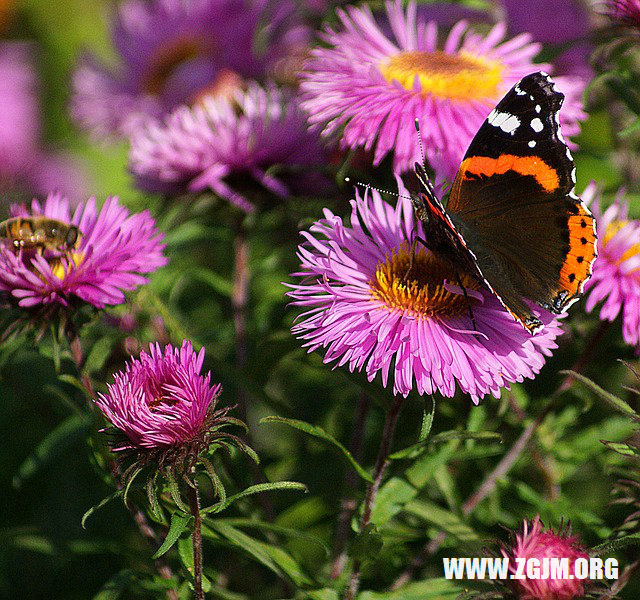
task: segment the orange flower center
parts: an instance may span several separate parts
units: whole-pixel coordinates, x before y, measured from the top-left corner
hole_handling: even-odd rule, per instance
[[[473,55],[465,51],[461,51],[456,54],[451,54],[441,51],[430,52],[416,51],[408,51],[393,56],[379,66],[381,73],[390,83],[397,80],[406,90],[413,90],[416,76],[421,84],[421,93],[425,96],[429,94],[443,98],[455,100],[471,100],[492,101],[498,97],[504,67],[500,62]]]
[[[387,307],[409,313],[420,318],[447,318],[469,312],[469,307],[463,294],[450,291],[445,287],[445,280],[455,286],[456,276],[448,266],[432,254],[421,248],[416,249],[413,265],[410,269],[411,256],[410,251],[406,244],[395,250],[377,267],[374,279],[370,283],[371,291],[374,298],[384,303]],[[477,283],[468,275],[460,275],[463,286],[470,290],[478,289]],[[477,300],[469,296],[472,306]]]

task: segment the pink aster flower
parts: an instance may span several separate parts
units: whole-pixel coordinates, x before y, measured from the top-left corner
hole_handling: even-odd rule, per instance
[[[287,189],[280,180],[267,173],[267,169],[275,165],[294,166],[307,166],[319,163],[322,155],[316,139],[308,130],[295,100],[286,97],[275,88],[265,89],[256,84],[250,84],[245,92],[237,88],[231,97],[205,97],[193,107],[181,106],[162,121],[151,121],[137,129],[131,138],[130,167],[142,188],[152,191],[161,191],[169,189],[197,192],[209,189],[247,211],[253,210],[252,204],[243,196],[228,185],[225,179],[232,174],[251,177],[277,195],[286,196]]]
[[[410,199],[400,197],[395,208],[383,201],[376,191],[352,202],[351,226],[344,225],[341,219],[325,208],[325,217],[312,226],[298,252],[303,268],[293,275],[304,278],[289,293],[295,305],[308,308],[292,330],[310,351],[326,348],[324,361],[348,366],[351,371],[364,369],[370,381],[381,372],[383,386],[387,385],[391,370],[394,393],[406,396],[414,389],[420,394],[439,392],[446,396],[454,396],[456,385],[475,402],[489,392],[498,398],[501,388],[512,382],[535,377],[556,345],[554,340],[562,332],[552,315],[541,309],[536,313],[546,326],[533,337],[515,321],[486,289],[466,275],[462,281],[470,297],[470,307],[456,284],[456,274],[432,254],[419,246],[407,281],[410,256],[409,243],[414,233],[424,236],[421,224],[415,224]],[[471,307],[477,328],[474,332],[469,312]]]
[[[139,358],[130,360],[124,371],[115,374],[106,394],[99,394],[96,403],[108,421],[124,435],[119,444],[111,448],[116,452],[134,449],[155,449],[190,444],[205,433],[208,419],[215,413],[216,402],[221,390],[221,384],[211,384],[211,374],[201,375],[205,352],[204,347],[196,354],[191,343],[185,339],[179,349],[167,344],[163,351],[158,344],[151,344],[149,353],[141,352]]]
[[[509,570],[514,576],[517,572],[517,564],[516,559],[538,559],[540,567],[540,578],[512,579],[519,600],[571,600],[584,597],[585,591],[585,580],[576,577],[564,579],[548,577],[542,579],[545,559],[550,563],[551,559],[568,559],[569,566],[567,575],[576,573],[575,566],[576,560],[590,558],[585,548],[581,545],[576,537],[570,535],[566,532],[556,532],[551,529],[543,531],[539,516],[531,522],[524,521],[522,533],[515,536],[515,542],[510,549],[502,550],[504,557],[510,559]]]
[[[305,29],[292,22],[293,6],[288,0],[273,2],[254,0],[125,0],[120,4],[113,30],[113,41],[122,62],[117,72],[106,68],[90,55],[80,62],[73,79],[72,114],[79,124],[99,137],[114,135],[126,136],[142,121],[151,116],[159,117],[181,104],[194,102],[202,91],[227,87],[230,73],[237,78],[263,78],[272,66],[308,35]],[[264,52],[257,52],[257,47],[265,47]]]
[[[611,205],[603,211],[600,205],[600,195],[593,183],[588,186],[583,195],[584,200],[592,203],[591,208],[596,219],[599,233],[598,246],[598,257],[594,264],[592,277],[585,286],[585,291],[588,295],[585,309],[590,313],[601,301],[600,319],[613,322],[622,311],[623,336],[626,343],[636,346],[640,345],[640,221],[628,218],[628,204],[624,199],[624,190],[620,191]]]
[[[625,26],[635,29],[640,28],[640,0],[608,0],[606,3],[608,15],[613,21]]]
[[[550,64],[533,64],[532,59],[541,49],[540,44],[532,43],[530,34],[522,34],[503,42],[507,26],[500,22],[485,36],[474,33],[463,20],[453,26],[443,44],[438,45],[438,28],[434,21],[426,22],[418,17],[415,1],[410,2],[405,12],[400,0],[386,2],[386,13],[393,33],[392,37],[385,35],[368,7],[350,7],[338,11],[341,27],[337,30],[327,28],[321,39],[329,46],[314,49],[302,75],[303,108],[307,111],[311,125],[321,126],[323,135],[329,137],[339,136],[342,148],[363,147],[374,152],[374,165],[378,164],[390,151],[394,151],[394,169],[399,173],[411,168],[421,158],[413,121],[419,119],[427,157],[431,162],[440,155],[448,178],[453,177],[472,138],[485,118],[507,90],[525,75],[538,70],[553,71]],[[585,117],[580,98],[586,83],[577,77],[556,77],[557,88],[567,96],[559,119],[567,136],[575,135],[579,130],[578,120]]]
[[[20,42],[1,42],[0,47],[0,140],[0,196],[13,196],[27,192],[29,198],[36,194],[45,194],[50,190],[55,190],[70,196],[74,202],[86,187],[86,175],[78,162],[60,153],[56,154],[48,152],[41,143],[41,118],[38,97],[39,83],[34,64],[34,49],[31,44]]]
[[[42,252],[25,247],[16,251],[6,238],[0,245],[0,291],[7,294],[23,308],[60,305],[66,307],[78,299],[99,308],[124,302],[124,291],[132,290],[148,280],[141,274],[154,271],[168,261],[163,255],[162,234],[156,229],[154,220],[147,211],[133,215],[114,197],[109,197],[99,211],[94,197],[79,205],[71,215],[68,199],[52,193],[42,205],[35,199],[32,203],[30,212],[25,206],[12,205],[11,216],[30,217],[44,216],[78,228],[77,242],[64,250],[46,249]]]

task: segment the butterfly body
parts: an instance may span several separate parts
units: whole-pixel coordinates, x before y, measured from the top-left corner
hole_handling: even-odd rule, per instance
[[[543,326],[530,304],[536,304],[553,313],[560,314],[579,298],[596,256],[596,237],[595,222],[589,210],[575,194],[575,164],[561,134],[558,115],[564,96],[556,90],[550,77],[543,73],[534,73],[525,77],[509,91],[487,118],[470,144],[453,183],[446,209],[437,197],[421,165],[416,165],[416,173],[421,183],[421,192],[411,196],[416,216],[422,223],[426,238],[419,240],[458,272],[469,275],[488,287],[514,318],[533,334]]]

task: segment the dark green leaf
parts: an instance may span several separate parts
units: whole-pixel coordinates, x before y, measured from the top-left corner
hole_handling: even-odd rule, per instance
[[[405,510],[419,518],[433,524],[462,541],[477,541],[479,538],[475,531],[463,521],[461,517],[429,501],[416,499],[410,502],[405,505]]]
[[[88,430],[89,426],[85,417],[78,415],[72,415],[63,421],[42,440],[35,449],[20,466],[17,473],[13,479],[13,486],[18,489],[25,480],[32,476],[43,466],[49,463],[57,457],[63,450],[76,443],[77,440],[83,437]]]
[[[374,559],[379,553],[383,545],[382,537],[373,523],[368,523],[358,535],[351,545],[349,551],[350,556],[355,560],[363,562]]]
[[[308,490],[304,484],[298,482],[284,481],[279,482],[267,483],[253,485],[234,495],[227,497],[225,501],[217,503],[201,510],[201,514],[214,514],[222,511],[239,499],[255,494],[272,491],[287,490],[298,490],[306,493]]]
[[[208,520],[205,527],[204,523],[202,531],[205,536],[211,531],[220,535],[233,545],[251,555],[262,564],[277,574],[287,576],[297,585],[309,585],[313,582],[301,569],[294,559],[287,553],[281,549],[253,538],[224,522],[216,520]]]
[[[342,455],[362,478],[368,482],[373,483],[371,475],[355,460],[350,452],[336,439],[321,428],[310,424],[303,421],[276,416],[270,416],[261,419],[260,423],[276,423],[283,424],[296,429],[327,442],[340,451]]]
[[[591,554],[597,556],[609,553],[631,545],[640,545],[640,533],[636,533],[612,540],[596,546],[591,549]]]
[[[104,365],[111,354],[111,351],[113,342],[110,337],[104,336],[106,337],[99,338],[93,345],[88,354],[84,367],[87,373],[94,373],[100,370]]]
[[[170,528],[162,544],[153,556],[152,558],[156,559],[165,554],[177,541],[187,526],[192,517],[191,515],[176,511],[171,516]]]
[[[122,495],[122,490],[118,490],[103,499],[97,504],[93,506],[87,511],[84,514],[81,520],[81,524],[82,528],[86,528],[86,523],[89,517],[91,516],[98,510],[104,506],[109,502]]]
[[[586,377],[573,371],[567,370],[560,373],[571,376],[585,385],[602,399],[606,401],[612,408],[626,415],[638,418],[638,414],[624,401],[612,394],[608,392]]]

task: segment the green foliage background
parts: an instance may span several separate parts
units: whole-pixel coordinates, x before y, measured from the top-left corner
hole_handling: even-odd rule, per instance
[[[212,582],[212,598],[308,598],[334,600],[325,546],[330,549],[348,464],[331,445],[280,424],[259,424],[261,417],[276,415],[302,420],[320,427],[349,447],[358,401],[364,395],[370,400],[360,462],[369,471],[374,463],[389,393],[342,369],[330,370],[316,354],[307,355],[289,332],[295,311],[287,310],[283,284],[297,267],[298,230],[318,218],[324,205],[344,215],[348,208],[348,189],[327,198],[298,198],[264,209],[258,218],[248,218],[251,276],[247,342],[248,362],[239,372],[236,368],[231,299],[235,212],[210,195],[169,204],[136,191],[127,173],[125,144],[101,147],[74,131],[67,113],[69,74],[80,53],[88,47],[107,60],[115,60],[108,38],[108,16],[113,3],[102,0],[20,0],[8,37],[37,39],[45,140],[50,147],[68,149],[87,165],[97,199],[116,193],[132,210],[150,209],[167,235],[169,263],[123,307],[108,312],[115,316],[134,311],[140,327],[128,336],[99,317],[83,330],[86,348],[92,348],[87,367],[96,382],[107,382],[127,357],[126,349],[142,347],[155,338],[179,344],[184,336],[207,348],[207,367],[224,384],[223,402],[233,404],[241,386],[249,398],[249,425],[267,479],[302,481],[310,493],[288,491],[267,495],[276,527],[262,526],[265,505],[255,497],[243,499],[205,530],[205,572]],[[557,527],[568,520],[589,547],[606,541],[628,513],[627,507],[610,505],[616,467],[629,469],[628,459],[606,448],[600,440],[622,442],[633,432],[633,424],[579,383],[557,395],[563,370],[571,367],[601,325],[594,316],[586,317],[581,303],[575,307],[561,345],[536,379],[514,387],[499,400],[487,398],[476,408],[463,396],[438,401],[431,436],[448,431],[495,432],[501,439],[444,439],[415,459],[394,461],[375,507],[373,522],[379,532],[367,542],[382,545],[365,567],[365,589],[385,590],[429,541],[444,530],[449,534],[441,549],[419,569],[404,592],[382,594],[362,593],[360,599],[454,598],[463,588],[434,578],[442,577],[442,556],[474,556],[508,537],[502,526],[513,528],[539,513],[546,524]],[[76,374],[67,350],[62,349],[60,369],[56,370],[57,351],[49,335],[38,345],[20,343],[0,348],[0,597],[61,599],[159,597],[161,593],[151,558],[153,551],[144,543],[122,502],[112,502],[90,517],[84,530],[80,523],[84,512],[114,490],[92,461],[90,426],[77,410],[84,395],[67,376]],[[640,215],[637,183],[623,176],[611,158],[620,141],[604,101],[593,109],[578,142],[578,191],[592,178],[601,183],[609,200],[620,184],[627,183],[635,214]],[[603,336],[583,373],[638,409],[638,398],[623,388],[633,380],[618,358],[638,363],[633,350],[623,344],[618,321]],[[552,408],[526,451],[469,518],[461,515],[461,506],[552,396]],[[410,396],[402,411],[393,450],[409,447],[418,440],[425,407],[423,399]],[[253,484],[249,461],[235,454],[220,465],[233,493]],[[183,540],[166,557],[179,574],[187,546]],[[616,552],[622,568],[638,556],[637,545]],[[362,500],[366,482],[354,476],[351,483],[355,499]],[[620,596],[631,600],[640,597],[638,578]]]

